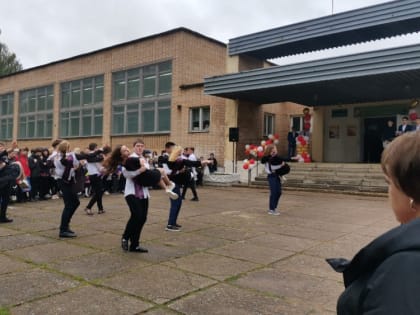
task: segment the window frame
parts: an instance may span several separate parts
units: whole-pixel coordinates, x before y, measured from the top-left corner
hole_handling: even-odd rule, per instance
[[[0,95],[0,139],[7,140],[11,140],[13,137],[13,128],[14,106],[14,94],[14,92],[7,93]],[[3,106],[5,102],[7,107],[7,108],[5,112],[3,110]],[[3,126],[5,126],[5,133],[2,132]]]
[[[103,132],[103,116],[104,82],[104,75],[95,75],[97,76],[88,77],[76,80],[68,81],[61,83],[60,88],[60,105],[59,128],[59,133],[61,138],[77,138],[101,136]],[[100,131],[96,123],[101,121]],[[86,125],[89,125],[89,132],[86,132]],[[90,119],[90,123],[85,124],[86,119]],[[75,95],[77,95],[76,100],[72,100]],[[77,94],[72,92],[79,90]],[[85,102],[87,98],[90,102]],[[99,121],[97,117],[101,117]]]
[[[149,64],[142,66],[112,73],[112,107],[111,114],[112,120],[111,135],[115,136],[141,134],[165,134],[170,133],[171,126],[170,122],[171,118],[172,75],[172,60],[168,60],[159,63]],[[170,90],[160,94],[160,82],[159,80],[161,75],[170,76]],[[149,130],[145,131],[145,126],[143,120],[147,112],[149,113],[153,112],[153,130]],[[150,94],[145,95],[145,78],[149,77],[153,78],[153,89],[154,94]],[[133,126],[128,124],[130,116],[129,115],[130,111],[136,113],[137,129],[129,129]],[[138,80],[137,92],[129,96],[129,92],[132,87],[129,83]],[[167,122],[169,118],[168,129],[161,129],[161,122],[165,120]],[[149,104],[153,104],[153,108],[146,108]],[[118,84],[124,87],[118,90]],[[122,126],[116,124],[122,122]],[[168,113],[169,117],[163,116]],[[161,103],[168,103],[166,106]],[[134,109],[137,104],[137,110]]]
[[[275,114],[271,113],[265,112],[263,118],[263,136],[267,136],[275,133]],[[271,118],[271,130],[267,130],[269,129],[269,125],[267,123],[269,118],[270,120]]]
[[[51,85],[44,86],[32,89],[19,91],[19,107],[18,130],[18,139],[22,140],[33,139],[47,139],[52,137],[53,121],[54,91],[54,87],[51,83]],[[42,125],[43,135],[39,135],[39,130]],[[22,129],[23,130],[22,122],[25,126],[23,135]],[[33,106],[33,110],[29,111],[31,106]],[[41,102],[41,98],[45,98],[45,100]],[[33,125],[33,129],[29,128]],[[44,102],[43,108],[41,107]]]
[[[210,131],[211,121],[211,106],[209,105],[203,105],[205,106],[191,107],[189,110],[189,132],[194,133],[199,133],[208,132]],[[193,115],[195,110],[198,110],[199,119],[198,117],[199,126],[198,127],[194,127]],[[208,121],[208,127],[204,128],[205,121],[203,116],[204,116],[203,112],[204,110],[208,110],[208,116],[209,114]],[[199,129],[194,129],[197,128]]]

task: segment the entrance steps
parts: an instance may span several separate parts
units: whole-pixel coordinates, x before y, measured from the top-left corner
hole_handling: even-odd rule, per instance
[[[283,186],[287,189],[340,192],[358,194],[372,194],[370,193],[382,194],[387,192],[387,186],[380,164],[321,163],[289,163],[291,169],[290,173],[286,176],[287,179]],[[268,187],[266,174],[262,174],[256,177],[250,186],[257,187]]]

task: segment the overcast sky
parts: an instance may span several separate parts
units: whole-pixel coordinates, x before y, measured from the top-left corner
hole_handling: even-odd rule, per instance
[[[25,69],[76,55],[183,26],[228,44],[229,39],[235,37],[331,14],[332,10],[332,0],[152,0],[0,0],[0,41],[6,43],[12,51],[16,53]],[[288,63],[322,57],[420,42],[419,33],[413,35],[367,44],[276,60],[277,63]],[[334,0],[334,14],[345,11],[385,2],[384,0]]]

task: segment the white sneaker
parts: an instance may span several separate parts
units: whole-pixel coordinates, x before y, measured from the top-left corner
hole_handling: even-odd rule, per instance
[[[178,194],[175,193],[171,190],[168,189],[170,188],[166,189],[166,193],[168,194],[170,199],[175,200],[179,198]]]
[[[175,183],[171,181],[167,189],[169,189],[171,192],[176,186],[176,184]]]
[[[280,215],[280,212],[276,210],[270,210],[269,209],[268,214],[276,216]]]
[[[55,200],[59,199],[59,196],[57,195],[52,195],[51,199]]]

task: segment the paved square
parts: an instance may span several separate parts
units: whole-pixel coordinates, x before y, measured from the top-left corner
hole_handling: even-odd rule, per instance
[[[334,314],[337,297],[343,291],[342,277],[331,270],[324,260],[328,257],[351,257],[363,246],[388,229],[397,225],[386,199],[381,197],[285,191],[280,202],[280,217],[267,215],[268,191],[263,189],[206,187],[198,189],[200,202],[184,201],[179,219],[184,231],[176,233],[163,231],[167,221],[169,202],[163,191],[152,191],[148,220],[143,231],[142,244],[150,250],[148,254],[126,253],[121,250],[119,241],[130,212],[122,195],[105,196],[104,203],[107,212],[103,215],[86,216],[82,210],[89,200],[83,198],[71,226],[80,236],[75,239],[63,240],[58,238],[58,226],[63,205],[61,199],[13,205],[9,211],[14,223],[0,226],[0,306],[14,314],[214,314]]]

